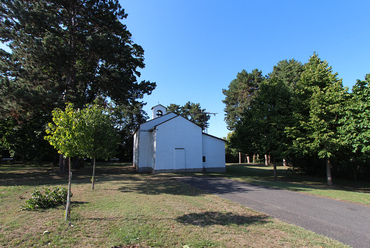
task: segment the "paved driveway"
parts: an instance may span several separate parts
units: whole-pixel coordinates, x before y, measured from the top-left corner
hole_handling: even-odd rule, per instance
[[[334,239],[353,247],[370,247],[370,207],[319,197],[303,194],[295,192],[250,184],[227,179],[211,177],[180,177],[176,179],[212,194],[214,194],[257,211],[268,215],[288,223],[293,224],[314,232]]]

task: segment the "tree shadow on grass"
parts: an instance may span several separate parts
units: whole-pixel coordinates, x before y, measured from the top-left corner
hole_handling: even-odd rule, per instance
[[[67,179],[68,176],[58,175],[57,170],[59,169],[55,168],[48,167],[50,168],[42,168],[26,167],[24,168],[15,168],[12,170],[8,170],[6,171],[0,170],[0,185],[4,186],[25,185],[33,186],[44,185],[50,185],[59,184]]]
[[[157,195],[164,194],[179,195],[194,196],[203,195],[204,192],[196,188],[180,182],[170,177],[164,176],[148,176],[144,180],[138,181],[132,180],[128,183],[124,184],[118,190],[125,193],[132,192],[149,195]]]
[[[225,213],[217,212],[204,212],[202,213],[192,213],[179,216],[176,220],[181,223],[187,225],[192,225],[204,227],[214,225],[239,225],[246,226],[254,224],[263,224],[271,222],[271,221],[267,215],[245,216],[239,215],[229,212]]]
[[[193,186],[194,187],[201,189],[211,194],[220,194],[241,193],[245,193],[251,190],[250,187],[248,188],[245,186],[249,186],[252,184],[237,181],[229,180],[225,180],[221,178],[215,177],[210,177],[204,176],[206,177],[176,177],[176,179],[182,182]],[[256,186],[259,187],[267,187],[265,186]]]
[[[44,166],[36,167],[29,166],[1,167],[0,165],[0,186],[16,186],[25,185],[29,186],[50,185],[68,184],[68,175],[59,174],[59,167],[48,167]],[[134,167],[123,163],[119,164],[112,164],[98,163],[96,170],[96,177],[101,181],[108,181],[114,179],[122,180],[122,174],[136,174]],[[90,164],[86,164],[85,168],[77,169],[72,169],[72,183],[75,184],[90,183],[92,175],[92,168]]]
[[[91,202],[79,201],[73,201],[73,199],[71,199],[71,206],[73,207],[82,206],[82,205],[90,203]]]

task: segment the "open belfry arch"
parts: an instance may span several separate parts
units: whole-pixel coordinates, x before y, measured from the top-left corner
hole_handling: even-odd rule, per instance
[[[134,134],[133,163],[139,173],[176,172],[191,172],[212,171],[223,172],[226,170],[225,163],[225,141],[221,139],[202,132],[202,128],[183,117],[168,111],[163,105],[158,104],[152,108],[152,119],[140,125]]]

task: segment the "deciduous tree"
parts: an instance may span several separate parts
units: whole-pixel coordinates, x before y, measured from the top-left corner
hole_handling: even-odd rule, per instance
[[[357,83],[353,86],[352,91],[348,96],[345,106],[345,110],[340,120],[339,132],[341,136],[341,141],[343,145],[349,149],[351,153],[350,156],[357,160],[367,160],[370,156],[370,90],[369,86],[370,82],[370,74],[366,74],[365,80],[357,80]]]
[[[110,110],[97,104],[93,104],[88,106],[80,111],[80,118],[79,122],[84,134],[78,142],[78,147],[77,149],[79,154],[85,157],[91,158],[93,166],[92,181],[92,189],[94,189],[95,177],[95,173],[96,159],[102,158],[103,159],[107,159],[113,156],[117,153],[117,146],[119,145],[119,141],[118,130],[115,128],[114,123],[109,112],[106,112]]]
[[[293,89],[298,82],[299,82],[301,75],[304,70],[304,67],[301,62],[294,60],[296,59],[291,59],[289,60],[283,60],[279,62],[273,67],[273,71],[269,74],[269,78],[277,78],[286,84],[289,88]]]
[[[289,89],[284,82],[281,81],[276,78],[260,83],[258,94],[251,102],[249,106],[242,115],[242,119],[239,121],[233,134],[231,140],[235,147],[239,148],[245,153],[271,154],[273,156],[274,172],[274,176],[277,177],[276,168],[276,158],[284,159],[284,153],[288,144],[287,145],[288,139],[285,133],[285,127],[287,126],[290,119],[288,117],[292,114],[291,99],[291,94]]]
[[[331,159],[336,157],[340,148],[339,121],[344,110],[345,95],[346,91],[342,85],[342,80],[338,78],[338,74],[332,72],[332,67],[330,67],[326,61],[322,61],[315,52],[311,57],[309,61],[305,66],[305,71],[301,74],[301,79],[296,87],[295,116],[298,120],[299,126],[287,128],[288,133],[294,138],[293,144],[298,150],[304,154],[311,154],[316,155],[321,159],[326,159],[327,181],[328,185],[332,185],[331,166]]]

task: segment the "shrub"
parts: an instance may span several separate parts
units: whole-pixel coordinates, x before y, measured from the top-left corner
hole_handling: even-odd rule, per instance
[[[53,187],[52,189],[46,188],[44,188],[44,194],[37,188],[33,191],[31,193],[31,198],[26,201],[26,205],[25,207],[21,206],[21,210],[32,210],[40,208],[44,209],[66,204],[67,200],[67,196],[68,192],[66,188],[60,187]]]

